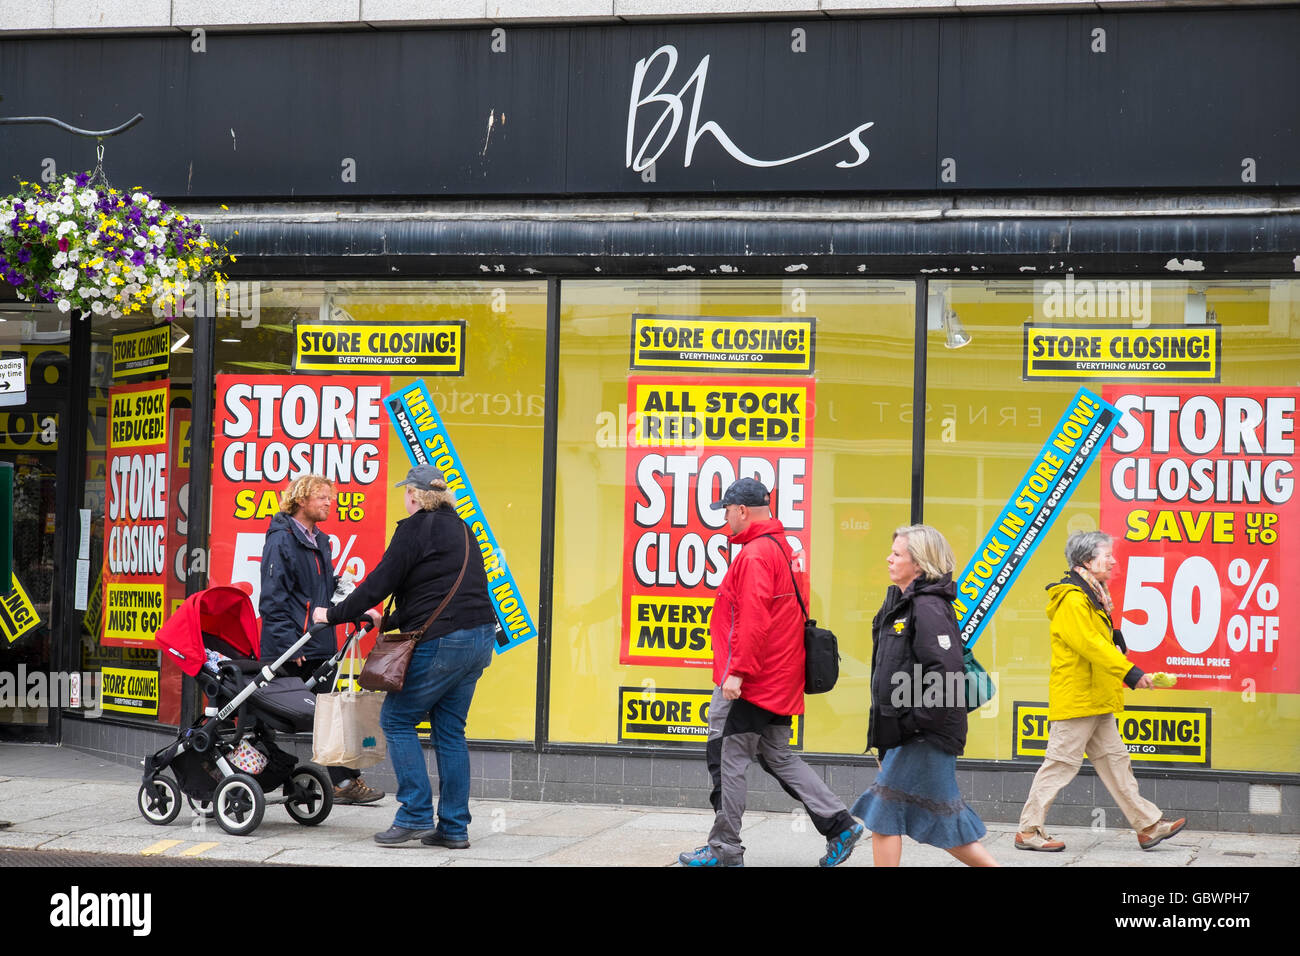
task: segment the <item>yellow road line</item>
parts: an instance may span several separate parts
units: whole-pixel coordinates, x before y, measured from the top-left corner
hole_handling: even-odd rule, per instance
[[[182,840],[162,840],[142,850],[140,855],[150,856],[163,854],[168,850],[182,843]]]
[[[185,857],[193,857],[198,856],[207,851],[221,844],[215,842],[206,842],[197,844],[182,851],[179,855]]]

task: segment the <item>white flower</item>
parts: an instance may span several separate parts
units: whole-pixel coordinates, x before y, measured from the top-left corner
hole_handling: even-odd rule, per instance
[[[146,207],[148,211],[152,212],[156,212],[160,207],[160,203],[157,199],[153,199],[148,202]]]
[[[77,290],[78,296],[84,301],[98,295],[98,290],[92,288],[88,286],[80,286]]]
[[[105,307],[103,302],[97,300],[91,303],[91,312],[97,315],[102,315],[105,311]]]
[[[137,203],[144,202],[148,197],[141,192],[136,192],[132,194],[132,201]]]
[[[77,276],[77,271],[74,269],[67,269],[61,276],[59,282],[60,286],[65,290],[72,290],[76,284]]]
[[[140,248],[144,248],[148,245],[148,241],[146,237],[142,235],[137,235],[134,240],[135,245]]]
[[[59,252],[51,259],[52,265],[56,268],[61,268],[66,264],[67,258],[67,254],[63,252]]]
[[[91,189],[86,189],[81,192],[77,199],[78,203],[83,207],[88,209],[94,206],[98,199],[98,195],[96,191]]]
[[[76,233],[77,229],[77,224],[71,220],[65,220],[59,224],[57,232],[57,237],[61,238],[71,233]]]
[[[65,298],[59,300],[57,304],[60,311],[65,313],[70,311],[71,307],[71,302]]]
[[[67,258],[69,262],[75,262],[79,260],[81,254],[79,249],[73,247],[67,254]]]
[[[46,207],[43,205],[39,205],[36,210],[34,217],[35,221],[39,223],[46,221]]]

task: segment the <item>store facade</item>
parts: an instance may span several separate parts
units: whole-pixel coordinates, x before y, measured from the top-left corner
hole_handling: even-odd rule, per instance
[[[152,644],[151,629],[186,593],[215,583],[260,588],[257,560],[278,487],[305,469],[336,478],[340,501],[328,527],[339,566],[373,568],[402,509],[392,484],[422,453],[462,476],[462,503],[498,576],[499,651],[470,713],[477,796],[705,806],[700,704],[709,696],[707,613],[729,551],[708,501],[736,475],[757,473],[774,487],[777,513],[803,553],[813,615],[840,634],[843,675],[835,692],[811,699],[794,740],[846,797],[868,785],[875,762],[864,756],[872,618],[888,583],[884,560],[894,528],[922,519],[946,533],[956,552],[977,654],[999,683],[996,702],[972,715],[965,795],[988,819],[1014,819],[1044,745],[1048,650],[1043,587],[1061,576],[1067,534],[1099,528],[1117,537],[1115,597],[1135,663],[1178,676],[1177,687],[1132,693],[1121,726],[1158,803],[1199,827],[1294,832],[1300,824],[1300,662],[1290,596],[1295,400],[1300,381],[1300,123],[1282,91],[1299,87],[1297,12],[1268,10],[210,36],[203,52],[175,36],[0,41],[5,113],[56,116],[83,126],[137,110],[161,117],[107,143],[106,171],[192,211],[237,254],[226,299],[203,291],[177,315],[86,321],[0,302],[5,353],[25,356],[29,399],[7,410],[4,453],[16,466],[15,574],[25,597],[7,599],[5,670],[80,675],[99,700],[0,708],[2,733],[139,759],[193,706],[187,689]],[[53,131],[0,128],[0,167],[28,177],[87,166],[84,148]],[[36,83],[34,64],[52,59],[139,76],[87,107],[85,75]],[[1090,825],[1109,803],[1086,773],[1059,822]],[[154,508],[121,511],[135,480],[151,489]],[[143,415],[159,423],[148,443],[121,442]],[[151,559],[129,546],[153,522]],[[753,805],[787,808],[783,795],[763,792]]]

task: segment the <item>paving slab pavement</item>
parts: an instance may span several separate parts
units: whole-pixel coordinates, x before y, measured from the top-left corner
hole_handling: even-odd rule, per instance
[[[371,834],[388,828],[395,804],[391,794],[378,805],[337,807],[319,827],[303,827],[291,821],[281,806],[269,805],[261,826],[249,836],[233,837],[186,807],[171,825],[157,828],[143,819],[135,808],[140,772],[65,748],[0,743],[0,818],[13,823],[0,831],[0,848],[342,867],[620,866],[653,867],[674,865],[678,853],[704,843],[713,814],[697,809],[550,803],[494,799],[472,800],[471,848],[459,852],[413,844],[395,848],[374,845]],[[1184,832],[1151,852],[1141,851],[1129,830],[1057,827],[1052,834],[1068,844],[1062,853],[1028,853],[1014,849],[1012,824],[990,824],[985,844],[1000,865],[1028,870],[1104,867],[1123,868],[1300,867],[1300,836]],[[751,811],[745,817],[746,864],[750,867],[815,867],[825,843],[801,813]],[[948,853],[904,838],[903,867],[958,867]],[[843,867],[871,868],[870,842],[864,842]]]

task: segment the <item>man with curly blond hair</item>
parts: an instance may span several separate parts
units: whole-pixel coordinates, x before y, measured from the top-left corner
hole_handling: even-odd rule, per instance
[[[310,629],[313,608],[329,608],[335,588],[335,576],[331,561],[328,535],[317,525],[328,517],[336,495],[332,481],[320,475],[306,475],[293,480],[281,494],[280,512],[272,517],[263,548],[259,610],[262,622],[261,659],[266,662],[275,661]],[[310,677],[322,663],[334,655],[338,648],[333,629],[315,635],[302,650],[302,655],[286,664],[282,669],[288,676]],[[358,771],[339,767],[328,767],[337,803],[368,804],[383,798],[384,793],[365,784]],[[326,684],[317,689],[331,689]]]

